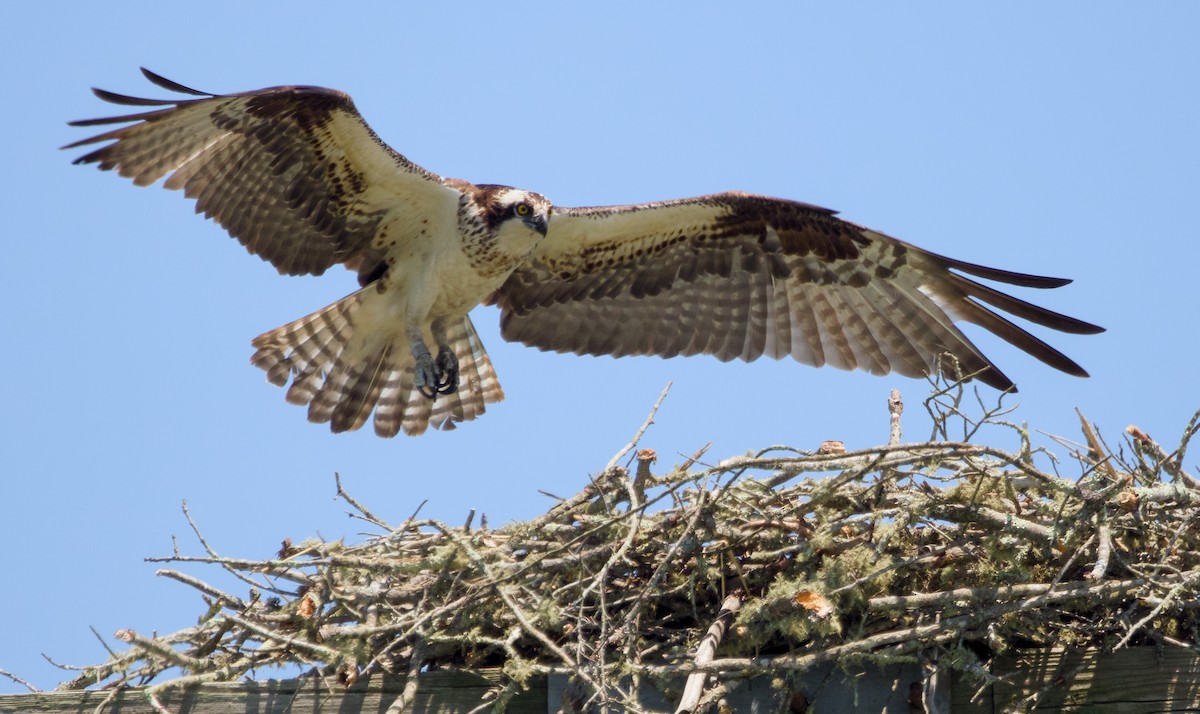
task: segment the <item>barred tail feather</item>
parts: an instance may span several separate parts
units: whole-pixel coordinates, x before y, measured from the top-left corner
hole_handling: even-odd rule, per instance
[[[376,330],[366,335],[355,335],[356,314],[365,299],[365,291],[359,291],[312,314],[255,338],[251,344],[257,349],[250,361],[266,372],[270,383],[288,387],[286,398],[291,404],[308,405],[310,422],[329,423],[333,432],[358,430],[374,411],[374,429],[379,436],[393,437],[402,430],[408,435],[419,435],[431,427],[450,431],[460,422],[472,420],[484,413],[486,405],[504,398],[495,371],[469,318],[465,316],[448,327],[447,338],[459,361],[460,379],[458,391],[429,400],[414,385],[414,359],[399,330],[389,335]]]
[[[432,411],[430,419],[437,429],[452,430],[458,422],[473,420],[485,412],[486,404],[501,401],[504,395],[491,362],[469,318],[465,316],[447,329],[447,338],[458,359],[460,375],[460,383],[457,391],[431,403]],[[380,429],[377,416],[376,430]]]
[[[439,394],[435,400],[428,399],[415,387],[413,366],[410,359],[403,370],[394,371],[385,382],[375,411],[374,427],[378,436],[393,437],[402,429],[409,436],[421,435],[429,426],[442,430],[453,430],[458,423],[472,420],[485,413],[487,404],[502,401],[504,395],[493,367],[469,318],[464,316],[447,327],[447,339],[459,362],[459,385],[456,391],[447,395]]]

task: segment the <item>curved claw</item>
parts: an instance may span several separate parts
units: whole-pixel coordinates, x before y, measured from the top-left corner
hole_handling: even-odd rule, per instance
[[[416,356],[416,360],[414,368],[414,385],[420,393],[431,400],[434,400],[439,392],[441,381],[441,376],[431,356],[427,351]]]
[[[438,394],[447,395],[456,392],[459,385],[459,368],[456,356],[451,350],[440,350],[436,363],[428,352],[417,356],[414,371],[414,385],[422,395],[431,400],[435,400]]]
[[[442,394],[451,394],[458,390],[459,382],[459,367],[457,358],[453,351],[444,349],[439,352],[436,363],[439,378],[436,387],[436,392]]]

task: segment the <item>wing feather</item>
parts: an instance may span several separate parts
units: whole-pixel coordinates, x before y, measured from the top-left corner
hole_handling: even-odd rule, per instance
[[[1012,297],[960,274],[1026,287],[1053,288],[1070,281],[995,269],[944,257],[840,219],[832,211],[813,205],[739,193],[727,193],[682,200],[632,206],[556,209],[547,238],[490,300],[501,307],[503,337],[543,349],[590,354],[673,356],[706,353],[723,360],[789,356],[812,365],[919,376],[936,372],[944,354],[954,355],[962,370],[1001,390],[1014,385],[954,324],[956,319],[976,323],[1055,368],[1075,375],[1087,375],[1075,362],[983,304],[1053,329],[1086,335],[1103,329]]]
[[[165,186],[196,200],[196,211],[214,219],[251,251],[285,274],[319,274],[339,262],[368,271],[378,264],[384,246],[376,245],[382,224],[421,213],[411,207],[455,209],[461,192],[385,145],[371,130],[345,93],[316,87],[290,86],[226,95],[200,92],[143,69],[144,76],[158,86],[191,98],[147,99],[94,89],[99,98],[118,105],[165,108],[120,116],[71,122],[77,126],[128,124],[70,144],[64,149],[110,142],[76,159],[76,163],[92,163],[132,179],[137,185],[150,185],[166,177]]]

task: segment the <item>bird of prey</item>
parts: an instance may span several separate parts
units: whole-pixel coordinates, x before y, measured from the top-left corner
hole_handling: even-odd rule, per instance
[[[308,418],[337,432],[358,429],[374,412],[374,429],[380,436],[413,435],[474,419],[503,396],[498,378],[467,313],[480,303],[500,306],[503,338],[546,350],[597,355],[712,355],[722,360],[791,357],[802,363],[917,377],[934,373],[948,354],[960,372],[1003,391],[1015,385],[956,328],[956,320],[977,324],[1060,371],[1086,377],[1081,366],[988,307],[1067,333],[1092,334],[1103,328],[1030,304],[965,276],[1030,288],[1056,288],[1071,281],[1012,272],[948,258],[837,217],[834,211],[806,203],[735,192],[635,205],[561,208],[534,191],[439,177],[408,160],[379,139],[343,92],[311,86],[285,86],[233,94],[202,93],[143,69],[146,79],[184,98],[145,99],[94,89],[96,96],[114,104],[146,108],[128,115],[71,122],[75,126],[125,124],[63,148],[109,142],[76,159],[149,185],[165,177],[165,188],[178,189],[252,252],[286,275],[319,274],[338,263],[357,273],[362,288],[325,308],[256,337],[251,361],[296,404],[308,405]]]

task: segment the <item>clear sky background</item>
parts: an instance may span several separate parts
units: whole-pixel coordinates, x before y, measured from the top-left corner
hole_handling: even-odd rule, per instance
[[[345,89],[385,142],[438,174],[533,189],[564,206],[631,203],[737,189],[825,204],[848,218],[944,254],[996,267],[1076,278],[1071,287],[1021,296],[1108,327],[1100,337],[1042,334],[1092,372],[1091,380],[1072,379],[973,329],[980,345],[1020,386],[1018,417],[1047,432],[1077,437],[1076,406],[1114,443],[1134,423],[1171,447],[1200,400],[1197,354],[1198,191],[1200,179],[1200,5],[1192,3],[771,3],[643,3],[591,3],[27,3],[6,7],[0,65],[3,78],[3,306],[0,537],[6,548],[0,588],[0,665],[47,689],[66,677],[39,656],[85,665],[106,657],[87,626],[107,636],[119,628],[168,632],[193,624],[203,605],[193,590],[158,577],[142,557],[169,554],[174,533],[189,553],[200,553],[179,510],[184,498],[213,546],[232,557],[269,557],[284,537],[359,538],[360,525],[334,497],[334,472],[361,501],[397,522],[428,498],[424,514],[458,523],[475,507],[496,524],[537,514],[550,504],[538,488],[570,496],[629,439],[668,380],[675,385],[645,440],[666,468],[711,440],[711,461],[778,443],[810,448],[829,438],[862,448],[887,440],[887,391],[903,390],[907,437],[926,438],[925,382],[771,362],[721,364],[714,359],[586,358],[545,353],[502,341],[493,308],[473,313],[509,398],[455,432],[382,441],[366,430],[337,436],[309,422],[248,362],[251,337],[319,308],[354,289],[353,275],[335,269],[322,278],[284,278],[242,249],[175,192],[144,188],[71,161],[58,147],[89,134],[64,122],[113,113],[88,87],[161,97],[136,71],[141,64],[190,86],[221,93],[299,82]],[[192,573],[223,583],[212,569]]]

